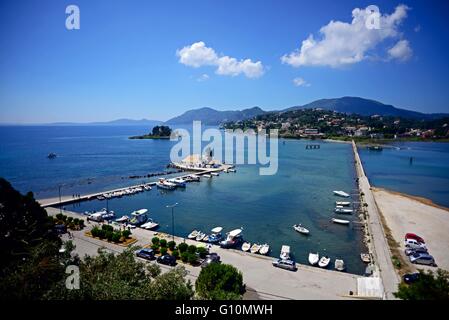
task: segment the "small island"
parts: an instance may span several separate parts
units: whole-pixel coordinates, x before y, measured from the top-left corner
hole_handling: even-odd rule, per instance
[[[139,136],[132,136],[128,138],[130,139],[169,139],[171,134],[172,130],[169,126],[154,126],[151,133]]]

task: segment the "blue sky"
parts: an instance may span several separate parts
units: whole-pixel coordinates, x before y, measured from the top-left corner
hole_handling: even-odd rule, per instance
[[[449,63],[447,57],[449,42],[449,6],[446,1],[434,1],[431,6],[424,1],[235,1],[79,1],[10,1],[0,2],[0,122],[36,123],[62,121],[99,121],[123,118],[166,120],[189,109],[209,106],[220,110],[239,109],[258,106],[269,111],[307,103],[317,99],[350,95],[374,99],[403,108],[425,112],[449,112]],[[370,4],[377,5],[386,19],[379,32],[354,31],[353,10],[366,8]],[[78,4],[81,15],[81,30],[67,30],[65,8],[70,4]],[[301,46],[312,35],[309,46]],[[319,33],[324,26],[327,33]]]

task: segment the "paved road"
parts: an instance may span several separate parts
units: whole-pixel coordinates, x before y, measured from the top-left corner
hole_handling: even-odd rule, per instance
[[[298,265],[298,272],[293,272],[275,268],[271,264],[272,258],[243,252],[236,250],[223,249],[218,246],[212,246],[211,251],[219,254],[223,262],[233,265],[243,273],[243,277],[249,291],[256,294],[250,296],[262,299],[328,299],[332,300],[341,299],[349,299],[348,295],[350,291],[357,293],[357,275],[321,269],[302,265]],[[85,236],[84,231],[72,232],[74,237],[73,241],[76,246],[76,251],[82,258],[85,254],[92,255],[97,253],[98,248],[103,247],[112,252],[123,252],[123,247]],[[136,245],[146,245],[151,243],[151,239],[156,233],[138,228],[133,230],[133,235],[138,241]],[[185,265],[188,274],[187,278],[194,283],[200,271],[200,267],[193,267],[189,265]],[[60,210],[52,208],[47,208],[48,214],[56,214]],[[181,238],[174,237],[177,244],[185,240]],[[195,241],[186,240],[187,244],[199,244]],[[170,267],[162,266],[164,271]],[[73,215],[66,210],[65,214]],[[157,234],[160,238],[165,235]],[[169,235],[166,239],[171,240]]]
[[[358,153],[356,144],[353,141],[353,147],[359,181],[359,185],[360,191],[364,193],[364,199],[367,204],[368,218],[369,229],[373,240],[373,245],[375,260],[377,264],[384,289],[385,295],[384,299],[395,299],[392,292],[396,292],[400,280],[395,270],[391,260],[391,252],[388,245],[385,234],[380,217],[380,214],[367,177],[366,176]]]

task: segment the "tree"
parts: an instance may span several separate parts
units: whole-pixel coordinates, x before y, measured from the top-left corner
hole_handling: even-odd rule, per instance
[[[168,248],[172,251],[174,250],[176,246],[176,242],[174,241],[169,241],[167,245],[168,245]]]
[[[166,248],[167,246],[167,240],[165,239],[161,239],[159,242],[159,243],[162,248]]]
[[[417,281],[410,284],[401,283],[398,287],[398,292],[394,293],[395,297],[405,300],[449,300],[449,271],[438,269],[435,275],[430,269],[427,273],[421,270],[419,272],[419,277]]]
[[[158,246],[160,241],[158,237],[153,237],[152,240],[152,244],[157,244]]]
[[[197,247],[194,245],[190,245],[188,248],[188,253],[191,254],[195,254],[197,250]]]
[[[128,239],[131,234],[131,231],[127,229],[126,229],[122,231],[122,236],[126,239]]]
[[[243,277],[241,272],[231,265],[215,263],[212,263],[202,269],[196,281],[195,286],[197,295],[202,299],[219,300],[234,300],[241,299],[244,292]]]
[[[199,247],[198,246],[197,251],[199,255],[201,259],[202,258],[204,259],[206,256],[208,252],[206,248],[202,247]]]
[[[181,243],[178,245],[178,249],[180,253],[183,253],[187,251],[188,245],[185,243]]]
[[[152,292],[151,299],[158,300],[190,300],[193,296],[194,292],[191,285],[190,280],[185,279],[187,273],[184,267],[180,266],[173,269],[166,273],[159,275],[153,282],[151,286]]]
[[[152,130],[152,135],[155,136],[170,136],[172,130],[167,126],[154,126]]]

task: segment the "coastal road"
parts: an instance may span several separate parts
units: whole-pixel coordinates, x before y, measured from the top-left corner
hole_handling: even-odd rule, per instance
[[[250,297],[260,299],[291,299],[300,300],[315,299],[320,300],[324,299],[331,300],[356,298],[349,296],[349,292],[357,293],[357,281],[360,277],[356,275],[306,266],[298,264],[298,272],[293,272],[275,268],[271,264],[272,258],[243,252],[236,250],[225,249],[213,245],[209,252],[217,252],[223,262],[234,266],[242,272]],[[72,232],[72,240],[76,246],[75,252],[82,257],[86,254],[91,255],[97,254],[97,250],[102,247],[111,252],[120,253],[126,248],[110,243],[88,237],[84,234],[85,230]],[[157,236],[171,241],[171,236],[138,228],[133,230],[133,236],[138,240],[136,244],[142,246],[150,244],[152,237]],[[202,268],[184,265],[188,273],[188,277],[194,284]],[[175,242],[180,243],[186,241],[185,243],[199,245],[196,241],[175,237]],[[51,208],[45,208],[50,215],[59,214],[59,209]],[[78,214],[65,211],[64,214],[79,218]],[[91,228],[95,223],[87,224],[87,229]],[[165,271],[171,267],[160,266]]]
[[[372,192],[370,183],[365,174],[357,149],[356,142],[352,141],[355,159],[356,169],[359,181],[359,185],[360,191],[364,193],[364,200],[367,205],[368,217],[367,216],[369,230],[373,241],[373,245],[375,260],[377,264],[384,289],[385,299],[395,299],[392,293],[396,292],[400,280],[394,268],[391,258],[392,254],[391,254],[383,227],[378,207]]]

